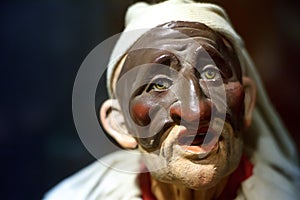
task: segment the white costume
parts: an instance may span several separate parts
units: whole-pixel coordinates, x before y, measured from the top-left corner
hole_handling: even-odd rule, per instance
[[[46,195],[45,200],[65,200],[69,199],[76,200],[100,200],[104,199],[111,200],[142,200],[141,196],[141,192],[137,178],[139,174],[122,172],[114,169],[131,168],[133,172],[140,167],[140,161],[130,156],[123,151],[119,151],[102,158],[102,164],[98,161],[92,164],[71,177],[63,181],[54,188]],[[259,200],[269,199],[276,200],[290,200],[297,199],[297,194],[290,182],[276,171],[263,163],[260,163],[255,166],[253,175],[242,183],[236,198],[238,200],[242,199]],[[103,162],[110,165],[110,167],[104,167]]]
[[[226,14],[222,8],[212,4],[196,3],[191,0],[170,0],[158,4],[152,5],[140,2],[135,4],[128,9],[126,17],[126,27],[112,54],[108,68],[107,80],[110,96],[114,98],[114,90],[115,84],[112,80],[112,76],[118,76],[118,72],[122,66],[117,64],[120,59],[136,40],[144,33],[148,30],[164,23],[172,21],[181,21],[200,22],[205,24],[214,30],[220,33],[232,43],[240,61],[242,67],[243,75],[249,77],[254,80],[257,86],[257,101],[253,116],[252,124],[244,141],[246,151],[253,157],[249,158],[254,165],[253,175],[241,184],[238,194],[237,199],[298,199],[298,193],[300,178],[298,163],[297,151],[286,130],[270,103],[262,85],[261,81],[240,37],[233,29]],[[122,173],[106,167],[97,162],[72,177],[64,181],[47,194],[46,199],[92,199],[140,199],[141,193],[136,181],[137,174]],[[138,160],[124,157],[121,152],[103,158],[107,162],[122,168],[122,165],[129,165],[133,168],[139,168]],[[138,29],[140,31],[131,32],[128,34],[125,33]]]

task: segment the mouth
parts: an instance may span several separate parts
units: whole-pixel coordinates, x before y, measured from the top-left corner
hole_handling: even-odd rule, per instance
[[[219,136],[215,131],[211,130],[207,127],[204,128],[199,129],[201,130],[191,130],[185,129],[180,132],[178,139],[178,144],[184,148],[186,152],[187,151],[194,154],[209,154],[212,150],[217,149],[218,146]]]

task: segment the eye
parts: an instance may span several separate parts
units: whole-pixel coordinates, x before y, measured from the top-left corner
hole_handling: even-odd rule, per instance
[[[148,90],[154,89],[152,90],[156,91],[162,91],[166,90],[171,87],[172,83],[172,81],[170,79],[166,78],[158,78],[153,81],[152,82],[150,85],[149,89]]]
[[[216,74],[217,73],[213,70],[209,69],[210,70],[206,70],[204,73],[205,78],[210,79],[211,79],[215,78]]]
[[[205,80],[216,80],[221,78],[220,72],[219,71],[217,67],[210,65],[205,67],[204,67],[202,72],[201,74],[201,78]]]

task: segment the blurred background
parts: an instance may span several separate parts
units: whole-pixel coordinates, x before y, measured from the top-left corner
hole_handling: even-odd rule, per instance
[[[0,69],[0,153],[1,163],[0,167],[1,181],[0,191],[2,199],[41,199],[44,193],[61,180],[90,163],[94,160],[82,144],[77,134],[72,117],[72,89],[77,71],[84,59],[93,48],[107,38],[122,31],[125,11],[132,1],[128,0],[87,0],[83,1],[77,0],[13,0],[0,2]],[[205,1],[218,3],[226,9],[236,30],[244,38],[246,45],[256,64],[261,75],[272,102],[281,116],[298,147],[300,146],[299,122],[300,102],[300,60],[300,10],[299,1],[294,0],[280,1],[265,0],[265,1],[252,0],[234,1],[226,0],[222,1]]]

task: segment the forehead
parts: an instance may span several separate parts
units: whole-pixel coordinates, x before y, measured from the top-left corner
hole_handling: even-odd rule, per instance
[[[140,37],[129,50],[127,54],[134,56],[134,54],[143,53],[147,50],[151,49],[153,54],[154,49],[158,51],[168,51],[176,54],[177,55],[182,55],[186,51],[190,52],[195,50],[202,46],[203,47],[210,51],[218,51],[215,49],[219,49],[219,45],[222,44],[222,40],[219,35],[208,27],[203,24],[198,23],[184,22],[170,22],[159,26],[152,29]],[[149,52],[147,56],[152,56]],[[145,59],[148,57],[142,57]]]
[[[161,25],[150,30],[140,37],[128,51],[128,55],[124,65],[120,74],[120,76],[134,67],[149,63],[155,63],[158,58],[164,55],[175,56],[180,60],[181,59],[191,63],[196,62],[198,58],[211,60],[211,58],[218,64],[224,65],[230,63],[231,67],[240,75],[240,66],[234,51],[229,42],[219,34],[204,24],[196,22],[185,22],[177,21],[175,22],[170,22]]]
[[[173,49],[180,45],[185,43],[191,42],[191,40],[198,42],[202,40],[205,41],[214,46],[219,43],[220,43],[221,39],[220,35],[205,25],[201,23],[193,22],[185,22],[177,21],[175,22],[170,22],[161,25],[152,29],[139,38],[135,44],[131,48],[131,50],[148,47],[150,46],[156,47],[161,44],[166,43],[171,43],[174,45]]]

